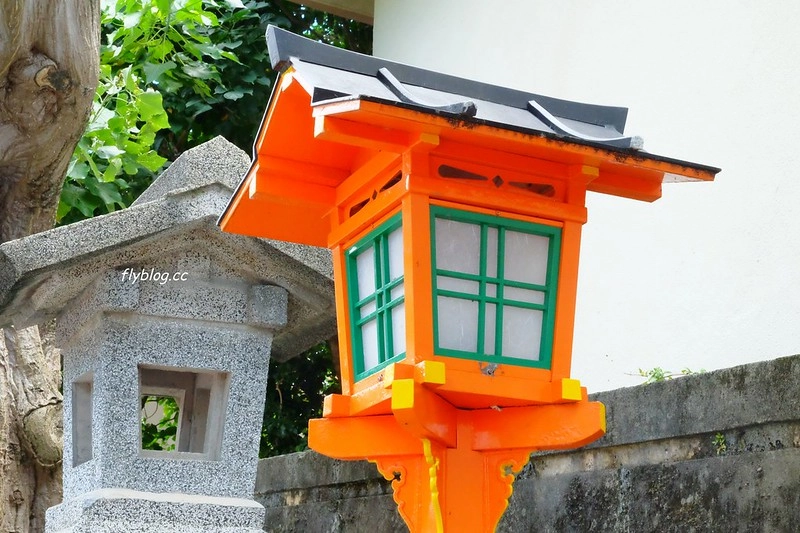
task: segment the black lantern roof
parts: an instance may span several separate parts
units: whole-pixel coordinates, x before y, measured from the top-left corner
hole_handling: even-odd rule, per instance
[[[484,124],[529,134],[537,134],[604,148],[644,154],[641,137],[623,135],[628,108],[594,105],[564,100],[466,79],[349,51],[317,42],[270,25],[267,31],[267,41],[273,69],[284,70],[291,67],[299,74],[298,79],[312,98],[312,105],[328,104],[337,101],[358,99],[392,105],[454,118],[467,123]],[[646,154],[648,158],[676,163],[717,173],[719,169],[650,154]]]

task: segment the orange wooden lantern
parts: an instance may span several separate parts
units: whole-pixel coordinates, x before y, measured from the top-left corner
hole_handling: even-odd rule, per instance
[[[328,47],[271,27],[267,35],[274,68],[282,69],[255,146],[256,160],[219,222],[225,231],[332,248],[333,252],[343,393],[325,398],[324,418],[310,421],[309,446],[325,455],[345,459],[371,459],[393,484],[400,513],[413,531],[492,531],[506,508],[514,473],[525,464],[531,451],[577,447],[599,438],[606,431],[604,410],[570,374],[581,225],[586,221],[585,196],[588,190],[648,201],[660,198],[662,182],[712,180],[718,169],[641,152],[640,139],[622,136],[627,110],[563,101],[465,80]]]

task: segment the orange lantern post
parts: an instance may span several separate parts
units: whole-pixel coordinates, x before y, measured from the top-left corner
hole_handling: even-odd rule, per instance
[[[493,531],[506,507],[514,477],[533,451],[572,448],[594,441],[605,433],[604,406],[588,400],[586,391],[570,374],[581,226],[586,222],[586,190],[652,202],[660,197],[662,182],[712,180],[718,169],[645,153],[638,138],[622,136],[627,110],[564,101],[439,74],[326,46],[272,27],[267,35],[273,66],[281,70],[255,146],[255,161],[219,222],[225,231],[332,248],[333,253],[343,393],[326,397],[323,418],[310,421],[309,447],[337,459],[370,459],[392,483],[399,511],[412,531]]]

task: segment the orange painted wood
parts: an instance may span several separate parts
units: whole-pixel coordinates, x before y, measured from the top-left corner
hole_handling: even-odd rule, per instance
[[[605,433],[605,408],[600,402],[583,402],[523,407],[514,407],[497,410],[477,410],[471,412],[471,422],[474,432],[471,448],[475,450],[494,450],[520,448],[535,450],[553,450],[579,447],[597,439]]]
[[[526,405],[559,401],[561,399],[554,396],[550,380],[550,371],[507,365],[500,365],[494,375],[484,374],[478,361],[466,361],[468,365],[461,365],[461,370],[453,368],[447,362],[447,383],[437,388],[437,393],[448,399],[452,404],[465,408],[483,408],[490,406]],[[436,356],[434,360],[453,360],[455,359]],[[531,370],[521,377],[519,370]]]
[[[401,182],[390,189],[376,195],[376,199],[372,199],[360,210],[340,223],[338,227],[330,231],[328,238],[331,247],[341,243],[352,245],[398,211],[402,197],[407,193]]]
[[[329,115],[327,116],[319,116],[315,117],[314,137],[323,140],[375,150],[401,154],[414,142],[412,136],[405,132],[388,129],[348,120]]]
[[[336,193],[335,202],[337,206],[345,204],[360,197],[365,192],[372,192],[367,190],[375,187],[374,183],[377,176],[384,175],[389,178],[393,173],[400,170],[400,165],[401,155],[390,152],[378,152],[367,161],[360,165],[348,176],[343,179],[336,188]]]
[[[419,440],[404,430],[392,415],[374,416],[321,419],[309,420],[309,447],[318,452],[337,459],[360,460],[377,458],[383,456],[402,455],[413,456],[422,454],[422,445]],[[377,454],[375,450],[383,450]]]
[[[255,177],[250,180],[249,193],[250,200],[270,202],[281,202],[292,205],[299,210],[309,207],[316,208],[321,205],[321,212],[328,213],[335,197],[335,188],[326,185],[314,183],[301,182],[294,176],[285,174],[274,167],[267,178],[266,173],[256,173]]]
[[[409,181],[411,190],[427,195],[433,200],[449,201],[471,207],[478,207],[493,211],[501,211],[536,216],[553,220],[574,220],[582,223],[586,221],[586,210],[584,206],[576,206],[558,202],[528,192],[511,190],[492,190],[488,187],[461,183],[453,183],[457,180],[447,180],[439,178],[420,178],[412,175]]]
[[[618,167],[633,168],[658,171],[662,176],[667,173],[692,179],[712,181],[715,173],[702,169],[690,168],[676,163],[649,159],[642,153],[632,152],[628,155],[614,150],[572,143],[567,140],[555,139],[531,133],[522,133],[493,126],[469,123],[461,124],[456,120],[374,102],[354,101],[345,106],[335,104],[318,106],[314,111],[319,115],[336,115],[368,125],[380,125],[386,128],[404,131],[417,131],[422,130],[434,132],[444,139],[481,146],[485,148],[570,164],[588,164],[600,167],[602,173],[605,166],[614,174]],[[637,194],[633,193],[629,197],[635,198]]]
[[[431,251],[431,240],[429,206],[427,197],[413,192],[404,198],[402,208],[404,224],[403,242],[406,252],[404,256],[405,287],[406,333],[407,360],[414,365],[433,356],[433,329]]]
[[[341,246],[335,246],[332,251],[337,324],[337,329],[339,341],[339,350],[342,393],[346,395],[352,394],[354,378],[351,327],[348,303],[345,249]]]
[[[392,411],[399,424],[408,432],[419,437],[438,442],[440,445],[452,448],[457,445],[457,409],[435,393],[410,379],[408,380],[399,380],[393,383]],[[407,390],[405,394],[399,393],[398,388],[405,388],[410,389],[410,398]],[[399,387],[403,385],[408,385],[408,387]]]
[[[562,229],[560,258],[553,337],[553,351],[551,369],[553,382],[570,376],[577,290],[581,233],[582,228],[581,224],[571,221],[566,221]]]
[[[411,531],[428,532],[494,531],[511,495],[514,476],[527,463],[530,452],[540,449],[562,449],[580,446],[601,436],[605,430],[605,416],[602,404],[584,399],[577,403],[498,409],[454,410],[446,405],[433,407],[422,395],[429,391],[415,389],[410,403],[390,415],[312,420],[310,426],[310,446],[332,457],[347,459],[367,457],[376,464],[385,478],[391,480],[398,509]],[[447,437],[447,444],[431,436],[431,427],[455,425],[455,438]],[[411,415],[413,423],[405,423]]]
[[[437,532],[437,521],[435,511],[436,504],[430,489],[430,467],[422,454],[417,456],[388,456],[371,459],[385,479],[390,480],[393,491],[393,497],[399,513],[412,532]]]

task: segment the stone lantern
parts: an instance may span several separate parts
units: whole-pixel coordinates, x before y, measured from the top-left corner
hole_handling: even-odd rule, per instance
[[[253,497],[270,354],[284,360],[335,334],[329,252],[225,234],[214,225],[237,180],[250,164],[246,155],[220,137],[184,154],[128,209],[0,245],[0,325],[26,326],[57,317],[57,344],[63,356],[64,426],[64,503],[47,510],[47,531],[262,531],[265,510]],[[165,433],[154,440],[147,432],[161,423]]]
[[[514,472],[524,465],[531,451],[576,447],[600,437],[605,431],[604,406],[591,401],[570,370],[581,227],[586,221],[585,197],[588,190],[651,202],[660,197],[662,182],[712,180],[718,169],[645,153],[640,138],[622,135],[627,110],[569,102],[453,77],[329,47],[272,27],[267,35],[273,67],[282,70],[256,143],[256,159],[219,222],[225,231],[330,247],[333,251],[343,393],[326,397],[324,418],[310,421],[309,445],[320,453],[343,459],[371,459],[393,484],[400,513],[413,531],[489,531],[495,526],[507,504]]]

